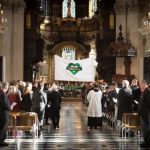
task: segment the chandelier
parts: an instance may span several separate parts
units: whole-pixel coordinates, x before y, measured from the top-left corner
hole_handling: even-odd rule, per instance
[[[7,20],[4,16],[4,10],[2,9],[2,5],[0,3],[0,32],[4,32],[6,28]]]

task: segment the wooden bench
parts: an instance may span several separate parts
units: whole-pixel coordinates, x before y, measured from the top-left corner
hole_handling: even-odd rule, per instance
[[[129,131],[133,131],[135,135],[141,131],[140,117],[138,113],[124,113],[122,119],[122,137],[125,137],[126,139],[126,134],[127,132],[129,136]]]
[[[37,137],[38,135],[38,117],[36,113],[30,112],[22,112],[14,113],[16,112],[11,112],[10,114],[8,127],[8,131],[13,130],[15,130],[16,134],[17,132],[17,131],[21,130],[22,131],[30,131],[32,132],[34,137]]]

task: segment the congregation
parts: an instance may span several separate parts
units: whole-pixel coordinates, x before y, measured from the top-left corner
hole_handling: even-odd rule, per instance
[[[149,121],[150,103],[149,99],[150,97],[150,89],[148,83],[144,80],[138,81],[137,79],[133,79],[131,83],[127,80],[123,80],[121,85],[114,82],[110,83],[100,82],[88,83],[80,84],[76,91],[80,95],[83,104],[87,105],[87,130],[100,129],[103,127],[103,122],[107,114],[113,118],[114,128],[116,128],[122,124],[123,113],[138,113],[141,119],[141,125],[142,135],[144,140],[140,147],[150,147],[150,131],[149,127],[150,123]],[[63,97],[67,95],[66,90],[63,83],[52,83],[54,84],[38,82],[30,83],[32,82],[15,81],[9,82],[11,83],[3,82],[0,85],[0,139],[0,146],[6,146],[9,144],[5,142],[7,129],[9,118],[9,112],[33,112],[37,114],[39,123],[38,124],[39,128],[38,134],[41,135],[42,131],[44,125],[49,125],[51,120],[52,122],[53,130],[59,129],[59,125],[61,104]]]

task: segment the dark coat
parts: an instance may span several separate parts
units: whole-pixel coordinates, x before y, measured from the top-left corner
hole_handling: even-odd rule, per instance
[[[132,91],[132,96],[133,100],[139,101],[141,94],[140,88],[137,86],[133,86],[131,87]]]
[[[6,94],[1,90],[0,91],[0,142],[4,141],[6,138],[6,133],[9,120],[9,114],[11,109],[10,106],[9,101]]]
[[[138,106],[139,105],[135,102],[137,101],[138,102],[140,98],[141,94],[140,88],[136,85],[131,87],[132,91],[133,107],[133,111],[137,112]]]
[[[118,95],[116,89],[113,90],[108,93],[109,103],[109,107],[108,105],[109,109],[108,107],[109,111],[114,112],[115,110],[115,104],[116,104],[113,99],[113,98],[117,99],[118,97]]]
[[[61,100],[62,102],[61,94],[57,91],[53,91],[50,93],[50,97],[51,109],[55,111],[62,109],[61,108]]]
[[[45,109],[45,108],[47,101],[42,93],[43,92],[38,91],[34,91],[33,93],[32,100],[32,106],[31,110],[34,112],[39,113],[44,111]]]
[[[131,88],[123,88],[119,90],[118,97],[118,103],[117,101],[118,111],[117,118],[118,120],[122,120],[123,113],[128,113],[132,112],[132,102],[133,104],[132,96],[132,92]]]
[[[4,125],[8,122],[9,118],[9,114],[11,110],[10,106],[9,101],[6,94],[1,90],[0,91],[0,129],[4,127],[2,126],[6,126]]]
[[[28,94],[23,94],[23,97],[21,103],[21,109],[26,112],[31,112],[32,102],[32,101],[30,93],[26,93]]]
[[[142,94],[141,93],[141,97],[139,101],[138,107],[138,111],[140,115],[145,123],[145,124],[150,125],[148,118],[149,118],[150,112],[150,88],[146,88]]]

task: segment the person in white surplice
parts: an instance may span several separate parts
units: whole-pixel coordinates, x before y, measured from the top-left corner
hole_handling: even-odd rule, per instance
[[[94,85],[93,89],[90,90],[87,96],[87,100],[89,104],[87,109],[88,123],[87,122],[88,126],[88,130],[93,128],[96,129],[98,128],[96,127],[102,127],[102,102],[101,104],[102,96],[102,92],[99,87],[98,84],[94,84]]]

